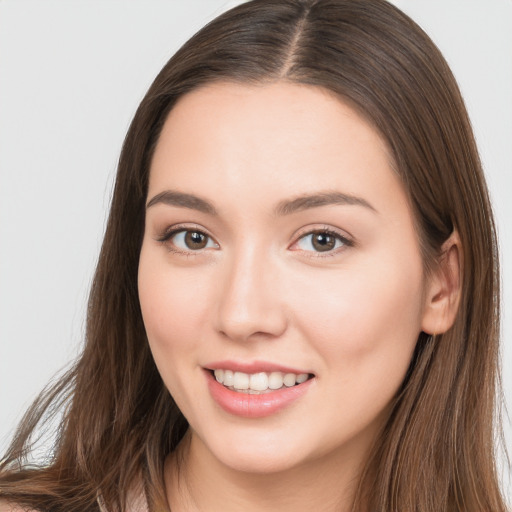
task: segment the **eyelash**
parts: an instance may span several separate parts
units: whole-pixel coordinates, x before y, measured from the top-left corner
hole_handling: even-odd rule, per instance
[[[157,241],[165,245],[170,252],[182,255],[189,257],[194,256],[201,252],[201,250],[193,251],[195,250],[187,250],[189,251],[182,250],[173,245],[168,242],[176,235],[182,232],[190,232],[199,233],[212,240],[214,239],[209,235],[202,229],[198,227],[188,225],[184,226],[179,224],[178,226],[174,226],[165,230],[160,236],[156,238]]]
[[[300,234],[292,245],[297,245],[299,242],[301,240],[308,236],[318,234],[325,234],[334,238],[342,243],[342,246],[322,253],[321,251],[303,251],[311,254],[307,257],[318,258],[323,258],[335,256],[345,249],[351,247],[355,245],[353,240],[344,235],[337,231],[329,227],[325,226],[324,227],[316,229],[306,231]]]
[[[301,240],[308,236],[318,234],[325,234],[333,237],[341,242],[342,246],[333,250],[325,251],[325,255],[320,251],[305,251],[303,252],[315,254],[307,256],[314,258],[323,258],[337,255],[340,251],[348,247],[354,247],[354,241],[327,226],[322,228],[306,231],[300,234],[292,245],[296,245]],[[212,240],[215,240],[203,230],[190,225],[184,226],[177,225],[167,229],[155,240],[165,245],[170,252],[190,257],[202,252],[202,250],[182,250],[177,248],[168,242],[176,235],[183,232],[190,232],[199,233]]]

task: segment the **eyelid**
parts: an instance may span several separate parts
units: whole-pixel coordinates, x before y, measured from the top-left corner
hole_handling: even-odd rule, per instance
[[[301,251],[308,254],[308,257],[318,258],[334,256],[355,245],[353,237],[346,232],[332,227],[333,226],[323,225],[325,226],[313,227],[309,227],[301,229],[298,234],[294,237],[294,241],[290,247],[291,250],[297,251]],[[317,251],[309,251],[297,248],[298,249],[293,249],[292,247],[297,245],[300,240],[309,235],[315,234],[316,233],[326,233],[340,240],[343,244],[343,246],[332,250],[323,252]]]
[[[308,257],[317,258],[333,256],[355,245],[353,237],[345,231],[340,230],[327,225],[315,227],[309,226],[301,229],[295,236],[294,241],[288,249],[308,253]],[[196,231],[203,234],[213,241],[216,245],[217,250],[220,246],[213,236],[208,233],[208,230],[197,224],[178,224],[167,227],[160,235],[154,237],[156,241],[167,246],[168,250],[172,252],[189,256],[197,255],[203,253],[205,249],[191,250],[183,250],[177,247],[167,243],[172,237],[181,232],[186,231]],[[336,238],[342,242],[343,246],[332,250],[323,252],[319,251],[309,251],[302,249],[293,249],[302,238],[316,233],[326,233]]]
[[[169,243],[172,237],[181,232],[188,231],[199,232],[207,237],[215,243],[217,249],[219,245],[215,238],[209,234],[207,230],[201,226],[196,224],[178,224],[169,226],[159,235],[155,236],[156,241],[166,246],[170,252],[191,256],[203,253],[205,249],[191,250],[184,250]]]

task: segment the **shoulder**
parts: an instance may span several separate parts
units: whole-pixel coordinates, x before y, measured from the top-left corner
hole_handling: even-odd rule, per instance
[[[9,503],[4,500],[0,500],[0,512],[39,512],[34,509],[28,509],[17,504]]]

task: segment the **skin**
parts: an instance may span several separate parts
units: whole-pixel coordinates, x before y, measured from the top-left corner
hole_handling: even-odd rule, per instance
[[[427,280],[407,198],[382,138],[360,115],[337,98],[319,88],[280,82],[258,86],[223,83],[204,87],[182,97],[166,121],[151,164],[148,201],[168,189],[198,196],[213,205],[217,215],[188,207],[157,202],[148,207],[138,276],[141,307],[152,353],[165,384],[191,425],[187,437],[166,463],[167,492],[172,510],[247,511],[257,510],[310,511],[322,503],[322,510],[348,510],[362,464],[388,415],[391,402],[405,375],[420,331],[440,332],[453,321],[445,306],[454,302],[450,290],[459,284],[449,271]],[[218,360],[263,361],[295,367],[315,376],[306,394],[286,408],[265,418],[244,418],[226,412],[211,398],[203,368]],[[330,204],[277,215],[275,205],[307,194],[336,191],[362,200],[355,204]],[[160,241],[173,226],[207,234],[208,245],[201,250],[187,248],[179,235]],[[307,234],[329,228],[341,237],[333,250],[318,253]],[[458,267],[456,242],[450,241],[447,269]],[[178,481],[177,459],[182,459]]]

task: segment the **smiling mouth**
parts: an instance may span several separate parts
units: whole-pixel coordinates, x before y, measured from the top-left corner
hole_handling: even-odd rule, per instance
[[[275,372],[260,372],[251,374],[247,373],[222,369],[210,370],[216,381],[232,391],[248,394],[261,394],[270,393],[285,388],[290,388],[301,384],[312,378],[313,374],[303,373],[297,374],[293,373]]]

